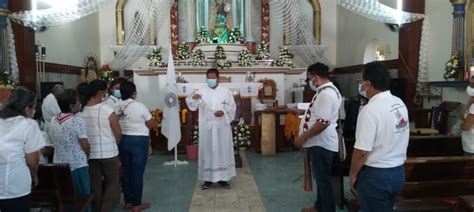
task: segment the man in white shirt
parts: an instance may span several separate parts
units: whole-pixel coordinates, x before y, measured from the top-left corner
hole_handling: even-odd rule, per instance
[[[390,80],[390,75],[387,68],[381,62],[372,62],[365,65],[362,75],[364,79],[359,82],[359,93],[369,99],[368,104],[360,111],[357,122],[356,133],[356,140],[352,157],[350,173],[350,180],[351,190],[358,200],[363,211],[393,211],[394,202],[403,187],[404,181],[404,170],[403,165],[406,159],[406,154],[409,138],[409,122],[407,109],[402,100],[397,97],[392,95],[389,90]]]
[[[331,177],[331,172],[332,164],[338,150],[338,135],[336,129],[341,103],[341,96],[339,91],[329,79],[329,67],[321,63],[317,63],[308,67],[307,72],[310,88],[316,92],[308,108],[304,113],[300,128],[300,136],[295,141],[295,145],[306,148],[311,162],[311,167],[317,186],[317,201],[315,201],[314,206],[309,208],[305,208],[301,211],[310,212],[314,211],[323,212],[335,212],[335,196],[332,188]]]
[[[191,111],[199,110],[199,146],[198,179],[204,181],[201,189],[208,189],[213,183],[218,182],[223,188],[230,188],[228,181],[236,175],[231,125],[229,124],[235,119],[236,105],[233,96],[228,88],[219,86],[218,81],[219,73],[217,69],[209,69],[206,74],[208,86],[200,90],[195,94],[186,99],[187,105]]]
[[[44,128],[43,130],[47,133],[51,122],[51,118],[61,113],[61,111],[58,105],[56,98],[59,94],[63,93],[65,89],[62,84],[57,84],[53,86],[51,93],[46,96],[43,100],[43,103],[41,108],[42,110],[42,115],[45,123],[44,124]]]

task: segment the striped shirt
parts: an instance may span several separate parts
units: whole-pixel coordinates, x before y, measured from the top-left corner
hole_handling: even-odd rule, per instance
[[[84,119],[86,125],[87,137],[91,147],[90,152],[90,159],[103,159],[110,158],[114,157],[118,155],[118,148],[116,142],[109,120],[110,115],[114,112],[110,106],[103,104],[96,104],[98,105],[84,107],[83,111],[77,114],[78,116]]]

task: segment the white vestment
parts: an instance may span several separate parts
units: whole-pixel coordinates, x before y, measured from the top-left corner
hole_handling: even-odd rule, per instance
[[[55,97],[52,93],[49,93],[43,100],[42,107],[41,107],[43,119],[44,119],[44,126],[43,130],[47,132],[51,123],[51,119],[58,114],[61,113],[58,103]]]
[[[216,182],[221,181],[227,181],[236,175],[232,131],[230,123],[234,120],[236,109],[236,105],[233,97],[229,89],[218,85],[217,88],[213,89],[207,87],[199,90],[196,94],[200,94],[202,98],[199,100],[193,100],[190,94],[186,100],[188,107],[192,112],[199,108],[199,151],[198,174],[198,179],[204,181]],[[216,117],[214,113],[220,110],[224,111],[223,117]]]

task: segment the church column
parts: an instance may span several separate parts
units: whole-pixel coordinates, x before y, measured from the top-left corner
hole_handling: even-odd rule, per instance
[[[239,25],[239,17],[237,13],[237,0],[232,0],[232,17],[233,19],[232,28],[238,27]]]
[[[36,72],[35,55],[35,34],[33,29],[25,27],[16,23],[12,21],[12,26],[15,38],[15,46],[19,71],[19,84],[33,91],[36,91],[36,81],[37,76]],[[8,6],[11,12],[22,11],[31,9],[31,0],[8,0]]]
[[[186,39],[186,41],[188,45],[191,49],[193,48],[196,42],[196,5],[195,0],[187,0],[187,8],[188,24],[187,22],[188,28],[188,35]]]
[[[255,53],[256,51],[256,43],[253,37],[252,32],[252,5],[252,0],[245,0],[245,38],[247,50],[248,48],[251,53]]]
[[[453,6],[453,21],[452,42],[452,55],[459,55],[461,59],[462,57],[463,59],[464,51],[464,36],[465,14],[465,10],[466,0],[450,0],[450,1]]]
[[[0,74],[3,73],[10,73],[10,67],[8,50],[7,39],[8,41],[7,28],[7,19],[10,12],[7,8],[7,4],[6,0],[0,0]]]

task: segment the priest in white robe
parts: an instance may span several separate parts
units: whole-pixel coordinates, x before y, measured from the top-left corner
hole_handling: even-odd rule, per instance
[[[199,150],[198,173],[198,179],[204,181],[201,189],[207,189],[211,187],[214,182],[225,188],[230,188],[228,181],[236,175],[233,145],[233,138],[232,134],[231,123],[234,119],[236,110],[236,105],[230,90],[227,88],[219,86],[218,81],[219,73],[217,69],[209,69],[206,74],[208,86],[199,90],[192,95],[189,95],[186,101],[189,109],[192,111],[199,109]]]

